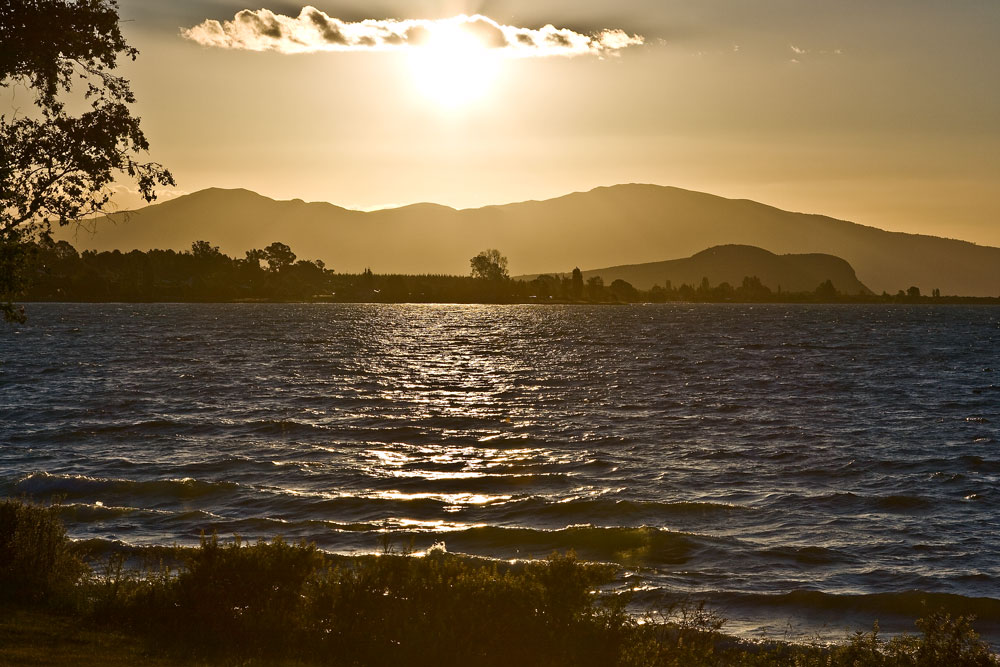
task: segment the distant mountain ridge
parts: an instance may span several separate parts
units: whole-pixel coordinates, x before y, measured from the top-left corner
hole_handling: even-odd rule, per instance
[[[929,236],[890,232],[824,216],[789,212],[748,200],[736,200],[665,186],[632,184],[597,188],[552,199],[459,210],[427,203],[367,212],[351,210],[323,202],[277,201],[246,190],[208,189],[140,209],[123,224],[97,220],[97,235],[60,230],[60,235],[81,249],[122,250],[159,248],[188,249],[193,240],[207,240],[231,255],[281,240],[306,259],[320,258],[337,271],[358,272],[368,268],[380,273],[469,273],[468,259],[484,248],[496,247],[509,257],[512,273],[568,272],[574,267],[626,266],[692,255],[709,247],[730,244],[756,246],[780,255],[819,253],[840,257],[854,267],[858,279],[874,291],[895,293],[912,285],[927,293],[938,287],[944,295],[1000,296],[1000,248]]]
[[[713,287],[725,282],[738,288],[745,277],[758,277],[763,285],[775,292],[813,292],[823,281],[830,280],[838,291],[846,295],[870,294],[871,290],[858,280],[854,270],[846,260],[831,255],[818,253],[777,255],[761,248],[744,245],[724,245],[707,249],[688,258],[587,270],[582,272],[584,279],[599,275],[606,285],[617,279],[625,280],[638,289],[647,290],[658,284],[663,287],[669,281],[674,289],[686,284],[696,288],[705,277]],[[537,276],[524,276],[526,280]]]

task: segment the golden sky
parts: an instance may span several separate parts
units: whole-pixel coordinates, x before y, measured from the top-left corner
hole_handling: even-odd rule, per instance
[[[993,0],[843,0],[553,0],[364,0],[297,4],[257,0],[253,5],[225,0],[121,0],[124,31],[142,55],[124,71],[132,80],[154,158],[171,168],[183,193],[213,186],[247,188],[277,199],[323,200],[353,208],[372,208],[426,201],[461,207],[543,198],[623,182],[657,183],[760,201],[786,209],[827,214],[886,229],[933,234],[1000,246],[1000,2]]]

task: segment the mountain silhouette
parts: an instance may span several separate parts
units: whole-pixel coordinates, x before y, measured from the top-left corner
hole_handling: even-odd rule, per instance
[[[757,246],[778,254],[822,253],[842,258],[855,268],[859,280],[873,290],[893,292],[917,285],[925,294],[938,287],[942,293],[992,297],[1000,294],[1000,249],[946,238],[886,231],[820,215],[789,212],[748,200],[736,200],[665,186],[632,184],[604,187],[551,199],[459,210],[429,203],[368,212],[346,209],[332,204],[273,200],[247,190],[208,189],[140,209],[123,221],[95,220],[96,234],[60,230],[60,236],[82,249],[188,249],[194,240],[206,240],[235,255],[278,241],[289,244],[301,257],[322,259],[339,272],[359,272],[368,267],[380,273],[469,273],[469,259],[484,248],[496,247],[509,257],[512,273],[569,272],[573,267],[626,266],[689,256],[711,246],[733,244]]]
[[[648,263],[617,266],[583,271],[584,279],[599,275],[606,285],[617,279],[625,280],[638,289],[649,290],[655,283],[664,286],[668,280],[675,289],[685,283],[696,288],[705,277],[714,286],[726,282],[735,287],[740,287],[744,277],[757,276],[763,285],[776,292],[813,292],[823,281],[830,280],[839,292],[850,295],[871,294],[870,290],[858,280],[852,266],[841,258],[826,254],[792,254],[778,255],[757,247],[742,245],[724,245],[707,249],[687,258]],[[529,280],[537,276],[531,275],[522,277]]]

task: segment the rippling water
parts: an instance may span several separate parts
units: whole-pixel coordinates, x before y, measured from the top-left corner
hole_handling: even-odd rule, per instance
[[[542,557],[556,550],[575,549],[580,557],[622,564],[621,583],[638,587],[637,604],[651,603],[664,592],[707,600],[733,619],[731,629],[773,636],[836,635],[856,621],[908,624],[922,599],[980,615],[985,635],[1000,639],[1000,309],[988,307],[658,305],[654,306],[138,305],[30,305],[28,326],[0,328],[0,496],[64,497],[63,516],[73,537],[107,540],[116,545],[196,543],[201,531],[306,539],[337,553],[373,552],[387,533],[398,546],[420,549],[442,540],[450,551],[502,558]]]

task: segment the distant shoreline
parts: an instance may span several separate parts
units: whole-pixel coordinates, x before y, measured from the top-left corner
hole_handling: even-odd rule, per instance
[[[659,282],[639,275],[609,280],[575,268],[570,274],[542,275],[529,279],[508,277],[507,258],[492,248],[470,259],[470,275],[378,273],[337,273],[319,260],[300,260],[290,247],[276,241],[265,248],[247,250],[245,259],[231,257],[205,241],[195,241],[190,252],[152,250],[145,252],[79,252],[65,241],[32,246],[25,289],[13,298],[20,302],[147,303],[306,303],[313,302],[356,303],[582,304],[655,303],[740,303],[919,304],[1000,304],[1000,295],[977,291],[975,296],[944,293],[938,288],[922,291],[916,284],[897,291],[875,293],[858,280],[849,264],[835,257],[804,255],[805,267],[795,265],[795,255],[777,256],[758,248],[731,246],[712,248],[682,262],[697,264],[677,274],[658,273]],[[743,279],[735,279],[722,268],[737,265]],[[668,277],[702,275],[701,280],[672,280]],[[714,284],[710,276],[731,278]]]
[[[389,300],[318,298],[308,299],[187,299],[141,300],[106,299],[48,300],[36,299],[21,302],[26,305],[37,304],[243,304],[347,304],[370,305],[523,305],[598,306],[710,304],[739,306],[776,305],[917,305],[925,306],[958,305],[1000,306],[1000,297],[922,297],[915,299],[907,298],[871,296],[843,297],[827,300],[818,300],[807,295],[789,295],[789,298],[760,301],[735,300],[729,301],[707,300],[641,301],[600,301],[540,300],[536,299],[496,301],[474,300],[461,301],[453,300]]]

